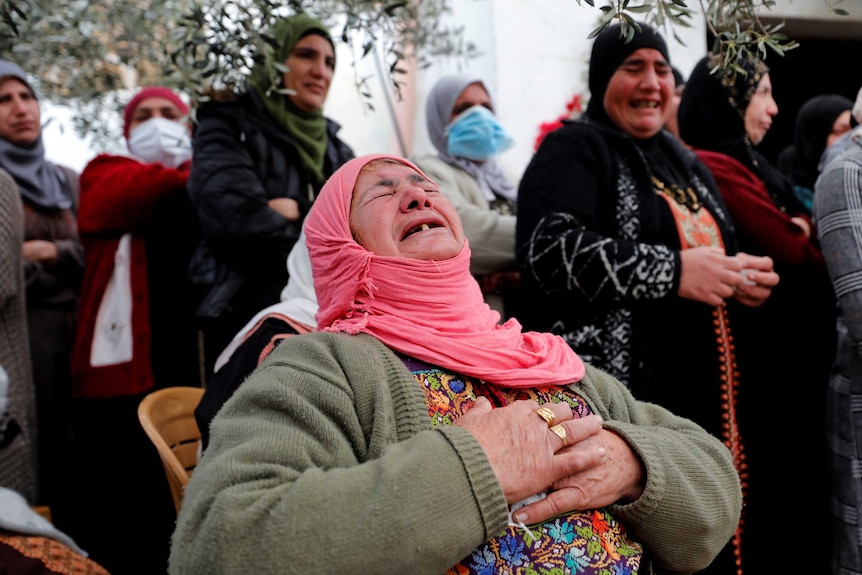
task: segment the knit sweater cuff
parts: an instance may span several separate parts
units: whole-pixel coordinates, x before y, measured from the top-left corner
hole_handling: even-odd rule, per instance
[[[646,484],[643,492],[639,498],[631,503],[620,505],[614,505],[609,508],[615,516],[627,518],[625,523],[640,524],[647,520],[662,505],[667,487],[666,468],[660,463],[662,455],[657,452],[651,438],[635,425],[627,425],[609,421],[604,424],[605,428],[616,433],[624,438],[644,464],[646,479]]]
[[[455,426],[446,426],[439,429],[457,452],[461,460],[470,483],[479,513],[485,526],[485,541],[497,534],[506,527],[508,520],[508,507],[501,487],[483,449],[477,440],[465,429]]]

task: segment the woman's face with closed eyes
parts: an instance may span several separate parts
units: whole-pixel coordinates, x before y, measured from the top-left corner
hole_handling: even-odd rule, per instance
[[[425,260],[445,260],[456,256],[462,249],[465,239],[460,218],[451,203],[440,191],[438,186],[410,167],[403,164],[386,161],[372,161],[361,170],[354,187],[350,217],[350,227],[356,241],[366,249],[378,255]]]
[[[608,84],[603,102],[606,113],[616,126],[633,137],[641,139],[652,137],[661,130],[667,119],[674,90],[674,79],[671,66],[658,50],[651,48],[640,48],[627,57],[614,73]]]

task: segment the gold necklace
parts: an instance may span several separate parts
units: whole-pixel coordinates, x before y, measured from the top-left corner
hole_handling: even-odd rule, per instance
[[[703,206],[693,188],[682,189],[674,184],[666,185],[653,175],[652,180],[656,188],[657,192],[666,194],[670,197],[678,204],[687,207],[693,212],[697,211]]]

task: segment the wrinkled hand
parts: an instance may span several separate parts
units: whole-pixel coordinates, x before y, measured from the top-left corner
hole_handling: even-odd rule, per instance
[[[566,404],[544,404],[555,412],[555,424],[561,425],[566,431],[568,446],[565,450],[561,439],[549,429],[548,425],[536,412],[540,405],[533,401],[517,401],[505,407],[494,409],[486,398],[480,397],[468,412],[453,423],[470,431],[484,449],[509,505],[546,490],[559,481],[600,465],[606,454],[608,442],[595,439],[602,430],[600,418],[594,415],[574,420],[571,408]],[[531,523],[555,516],[557,512],[541,517],[543,506],[535,513],[527,511]]]
[[[51,264],[56,263],[59,256],[59,252],[55,243],[51,241],[41,240],[29,240],[22,243],[22,254],[24,259],[36,263],[46,263]]]
[[[297,201],[291,198],[274,198],[267,201],[270,208],[278,212],[290,221],[298,221],[300,217],[299,205]]]
[[[736,258],[742,263],[746,279],[750,281],[738,287],[734,295],[739,302],[750,307],[757,307],[764,303],[771,294],[772,289],[779,283],[779,275],[774,271],[772,258],[765,256],[754,256],[741,252],[736,254]]]
[[[646,474],[641,461],[625,440],[613,432],[603,429],[597,435],[589,437],[576,445],[571,445],[564,450],[572,450],[599,447],[604,448],[605,454],[596,465],[584,468],[580,471],[555,482],[545,499],[526,506],[516,512],[516,518],[526,524],[534,524],[569,511],[578,510],[599,509],[615,503],[631,502],[639,498],[645,488]]]
[[[721,248],[715,247],[697,247],[680,251],[682,267],[678,293],[680,297],[702,302],[714,306],[720,306],[725,299],[734,295],[735,289],[741,287],[743,283],[743,279],[739,272],[743,269],[742,261],[732,256],[727,256]]]

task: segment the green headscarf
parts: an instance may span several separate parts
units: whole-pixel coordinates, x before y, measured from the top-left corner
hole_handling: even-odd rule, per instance
[[[249,85],[259,96],[269,114],[278,126],[288,134],[296,144],[303,168],[319,183],[323,182],[324,159],[327,143],[326,122],[321,108],[310,112],[303,111],[296,107],[289,97],[275,91],[284,88],[282,72],[275,72],[279,82],[273,86],[271,75],[276,63],[284,64],[296,43],[311,31],[319,33],[331,43],[333,43],[328,31],[321,21],[304,14],[299,14],[279,20],[270,30],[267,35],[275,39],[277,46],[271,53],[267,51],[264,60],[255,63],[249,79]]]

